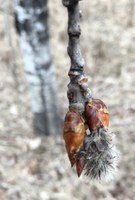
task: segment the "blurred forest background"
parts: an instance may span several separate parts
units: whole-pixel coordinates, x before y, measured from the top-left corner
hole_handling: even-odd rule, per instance
[[[33,134],[32,125],[32,114],[30,108],[28,91],[19,44],[19,38],[15,30],[14,23],[13,6],[10,0],[0,1],[0,102],[0,200],[100,200],[135,200],[135,97],[135,0],[83,0],[80,4],[83,16],[81,24],[82,30],[81,42],[82,52],[85,58],[86,64],[85,71],[89,79],[89,86],[91,89],[94,97],[102,99],[107,105],[110,112],[110,129],[116,133],[117,145],[121,152],[121,158],[119,166],[119,171],[116,179],[108,184],[93,182],[83,177],[78,179],[73,169],[70,168],[70,164],[67,157],[62,136],[62,127],[59,134],[47,137]],[[67,11],[62,5],[61,0],[58,1],[48,0],[50,38],[52,51],[56,74],[57,91],[59,106],[59,115],[63,120],[68,107],[68,101],[66,96],[67,86],[69,79],[67,75],[70,66],[70,62],[66,52],[68,39],[66,31],[67,29]]]

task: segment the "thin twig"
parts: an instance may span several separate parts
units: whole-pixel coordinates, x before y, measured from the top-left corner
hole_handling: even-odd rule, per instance
[[[84,72],[84,67],[85,63],[81,52],[80,43],[80,37],[81,33],[80,24],[80,15],[79,4],[79,0],[63,0],[63,4],[66,8],[67,6],[68,14],[68,34],[69,36],[68,53],[71,60],[71,64],[70,69],[68,74],[70,78],[70,82],[68,86],[69,90],[68,91],[68,97],[70,105],[69,107],[72,108],[70,107],[77,109],[82,113],[84,110],[84,106],[86,101],[90,98],[91,98],[91,92],[87,84],[87,77],[85,77]]]

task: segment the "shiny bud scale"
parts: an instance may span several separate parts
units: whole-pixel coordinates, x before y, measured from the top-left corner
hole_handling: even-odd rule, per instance
[[[84,139],[85,133],[85,126],[84,121],[79,112],[75,111],[68,111],[65,117],[64,126],[63,139],[64,137],[65,143],[65,144],[69,159],[71,163],[71,167],[72,166],[74,165],[76,161],[75,156],[76,152],[82,144]]]
[[[108,110],[105,104],[99,99],[92,99],[92,101],[91,101],[86,104],[85,111],[85,115],[87,123],[88,126],[91,132],[92,132],[99,128],[104,126],[105,127],[107,128],[109,125],[109,115]]]

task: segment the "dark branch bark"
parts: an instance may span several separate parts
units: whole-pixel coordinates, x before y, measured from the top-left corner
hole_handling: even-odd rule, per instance
[[[82,56],[80,47],[79,40],[81,32],[80,25],[80,20],[79,7],[78,3],[75,3],[73,7],[69,7],[68,10],[69,21],[68,22],[68,28],[69,40],[68,53],[71,59],[71,66],[69,75],[70,74],[80,75],[83,74],[84,60]]]
[[[63,4],[68,7],[68,32],[69,38],[68,53],[70,57],[71,61],[71,65],[69,73],[69,75],[73,75],[78,76],[83,74],[84,60],[82,56],[81,50],[80,47],[80,42],[79,44],[81,31],[80,26],[80,17],[79,6],[78,1],[65,1],[63,0]]]
[[[80,43],[80,37],[81,33],[80,24],[80,15],[79,4],[79,0],[63,0],[63,4],[66,8],[67,6],[68,14],[68,31],[69,39],[68,50],[68,54],[71,60],[71,64],[70,69],[68,74],[70,77],[70,82],[68,86],[68,97],[70,105],[70,107],[77,109],[82,113],[84,110],[84,106],[86,101],[91,98],[91,92],[87,84],[87,77],[85,77],[84,72],[84,67],[85,63],[81,52]]]

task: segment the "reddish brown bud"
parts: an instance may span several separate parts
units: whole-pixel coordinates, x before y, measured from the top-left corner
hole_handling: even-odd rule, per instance
[[[85,114],[87,121],[88,126],[91,132],[92,132],[97,129],[101,127],[101,126],[108,127],[109,125],[109,115],[106,105],[99,99],[92,99],[92,101],[88,102],[86,105],[85,110]]]
[[[85,125],[83,120],[79,113],[76,111],[68,111],[65,118],[64,126],[64,130],[63,137],[65,141],[65,144],[69,159],[71,163],[71,166],[73,166],[75,162],[75,156],[76,152],[79,148],[82,145],[85,133]]]
[[[76,169],[78,176],[79,178],[84,168],[86,161],[85,157],[82,156],[82,157],[76,159]]]

